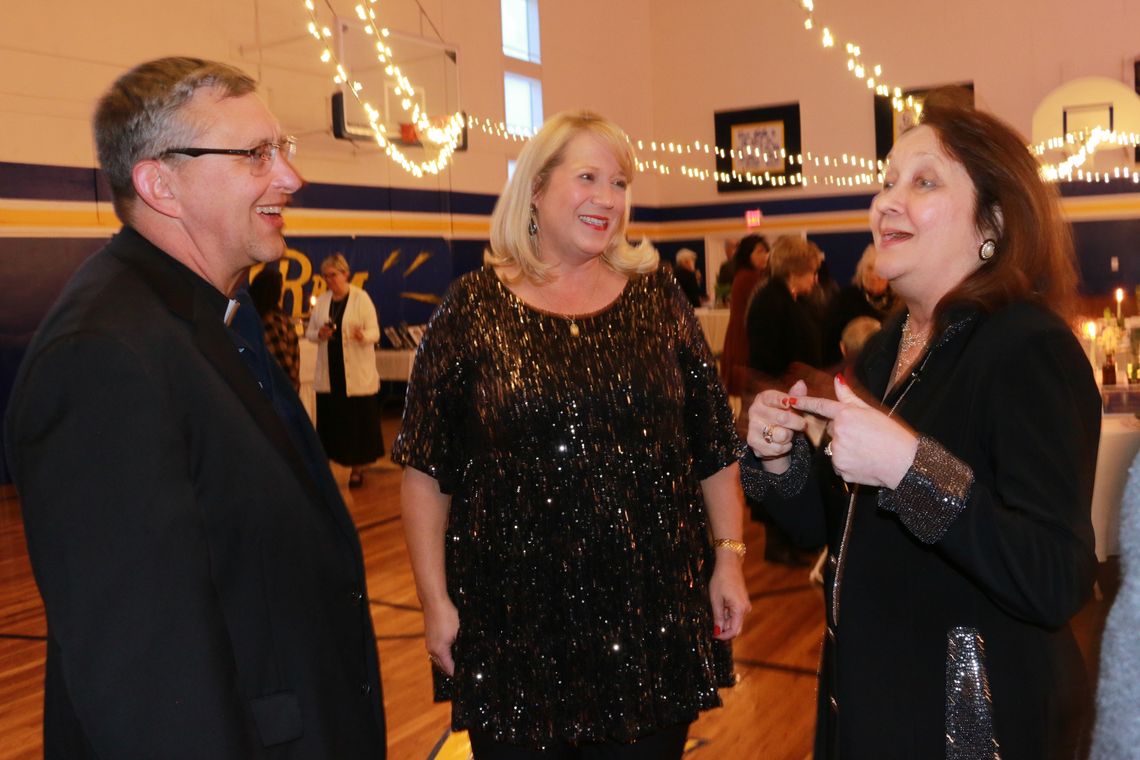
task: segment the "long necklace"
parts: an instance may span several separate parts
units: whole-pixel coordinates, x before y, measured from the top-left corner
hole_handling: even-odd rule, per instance
[[[834,641],[839,619],[840,605],[839,601],[843,578],[849,547],[849,541],[853,528],[854,513],[860,488],[857,483],[850,490],[849,502],[843,531],[841,535],[834,570],[831,610],[831,620],[828,624],[828,636]],[[894,417],[897,410],[911,389],[918,380],[933,352],[926,353],[901,389],[887,413],[887,417]],[[891,383],[884,391],[882,403],[885,403],[895,383]]]
[[[911,332],[910,314],[909,312],[904,320],[899,348],[899,355],[908,354],[917,346],[925,345],[929,337],[916,334]]]
[[[888,387],[892,387],[896,384],[903,373],[913,362],[915,358],[916,348],[919,352],[925,347],[929,340],[929,334],[925,335],[912,333],[909,312],[904,320],[895,367],[892,373],[891,381]]]

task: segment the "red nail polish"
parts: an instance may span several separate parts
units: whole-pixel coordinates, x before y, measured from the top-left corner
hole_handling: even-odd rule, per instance
[[[719,636],[721,632],[721,629],[719,625],[714,625],[714,630],[713,628],[714,636]]]
[[[847,383],[842,372],[841,372],[836,375],[837,380],[841,383],[840,384],[845,386],[848,384]]]
[[[798,399],[797,399],[793,397],[790,397],[786,399],[787,404],[793,407],[797,405]]]

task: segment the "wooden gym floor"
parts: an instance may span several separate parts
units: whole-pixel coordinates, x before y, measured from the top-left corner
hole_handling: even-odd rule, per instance
[[[703,714],[690,733],[689,758],[803,760],[810,755],[814,720],[815,672],[822,630],[822,593],[808,583],[807,570],[763,562],[763,527],[749,522],[744,535],[750,548],[744,564],[754,609],[735,647],[738,686],[721,691],[725,707]],[[391,760],[466,760],[465,736],[448,736],[449,705],[432,703],[429,667],[422,641],[422,622],[402,533],[399,503],[400,470],[384,459],[367,472],[363,488],[347,491],[347,469],[333,467],[361,536],[380,654]],[[29,760],[42,757],[42,687],[46,626],[42,605],[29,567],[18,500],[9,486],[0,495],[0,760]],[[1073,622],[1090,668],[1094,672],[1108,602],[1093,599]],[[399,421],[389,409],[384,421],[389,446]]]

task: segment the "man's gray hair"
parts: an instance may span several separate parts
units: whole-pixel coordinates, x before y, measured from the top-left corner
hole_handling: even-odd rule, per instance
[[[170,148],[187,147],[195,135],[198,126],[180,118],[180,112],[200,87],[214,87],[224,97],[238,97],[256,90],[256,82],[245,73],[229,65],[203,59],[184,57],[168,57],[140,64],[119,78],[98,102],[93,121],[93,130],[99,162],[112,188],[116,210],[123,218],[125,204],[137,197],[132,182],[132,169],[138,161],[158,157]]]

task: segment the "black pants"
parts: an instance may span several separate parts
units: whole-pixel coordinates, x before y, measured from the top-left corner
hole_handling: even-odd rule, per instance
[[[496,742],[489,735],[476,731],[468,731],[474,760],[679,760],[683,753],[690,724],[686,723],[668,727],[632,743],[610,742],[587,743],[576,746],[561,744],[544,750]]]

